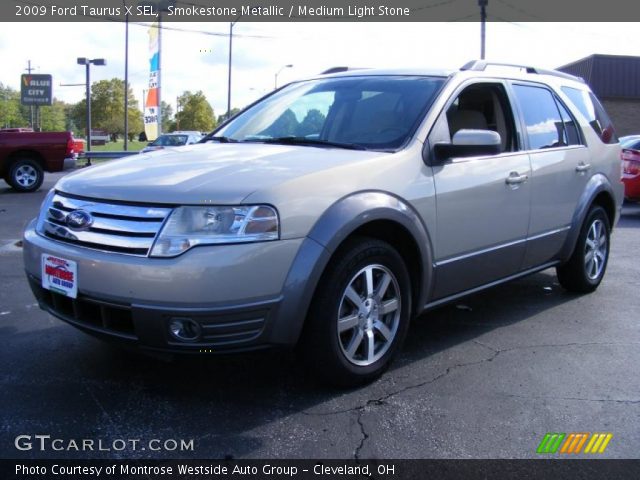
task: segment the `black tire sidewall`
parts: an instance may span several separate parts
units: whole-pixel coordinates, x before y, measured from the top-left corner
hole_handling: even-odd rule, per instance
[[[38,162],[30,158],[21,158],[12,162],[7,178],[7,182],[16,190],[22,192],[33,192],[39,189],[43,182],[44,178],[44,171]],[[28,165],[34,168],[37,173],[38,177],[35,183],[31,186],[27,188],[20,185],[16,180],[15,176],[17,169],[24,165]]]
[[[316,357],[310,359],[316,370],[320,370],[327,380],[340,384],[355,384],[367,382],[384,372],[386,368],[403,343],[410,322],[411,308],[411,291],[409,274],[402,258],[396,250],[387,243],[374,239],[363,239],[359,241],[354,241],[345,247],[322,280],[311,308],[308,320],[310,324],[304,344],[308,354]],[[352,363],[346,358],[340,346],[337,328],[338,310],[343,293],[355,274],[363,268],[375,264],[383,265],[393,273],[397,281],[401,300],[401,312],[398,329],[390,347],[380,359],[368,366],[359,366]]]

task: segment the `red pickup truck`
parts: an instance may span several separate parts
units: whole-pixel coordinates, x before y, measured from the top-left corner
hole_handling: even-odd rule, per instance
[[[74,139],[71,132],[34,132],[27,129],[5,129],[0,131],[0,174],[8,184],[18,191],[23,192],[31,192],[37,190],[42,184],[44,177],[44,172],[54,172],[61,171],[75,164],[74,153]]]

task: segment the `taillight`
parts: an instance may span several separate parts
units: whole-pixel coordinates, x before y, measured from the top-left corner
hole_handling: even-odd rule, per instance
[[[66,153],[65,157],[67,157],[71,156],[74,152],[74,141],[73,137],[70,137],[67,142]]]
[[[624,149],[621,154],[623,174],[636,175],[640,174],[640,152],[636,151],[637,150]]]

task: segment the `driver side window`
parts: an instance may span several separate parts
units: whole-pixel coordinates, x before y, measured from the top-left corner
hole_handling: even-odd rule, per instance
[[[514,119],[506,93],[502,84],[484,83],[467,86],[454,100],[446,111],[441,115],[432,132],[430,140],[432,144],[440,142],[451,143],[454,135],[462,129],[483,130],[490,130],[496,132],[500,135],[500,153],[518,151],[517,137],[514,125]]]

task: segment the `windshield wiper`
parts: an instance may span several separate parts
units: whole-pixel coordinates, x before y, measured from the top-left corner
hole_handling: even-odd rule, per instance
[[[209,141],[216,141],[220,143],[236,143],[239,141],[238,140],[231,138],[223,136],[215,136],[211,134],[208,134],[199,141],[198,143],[205,143]]]
[[[262,143],[293,145],[326,146],[354,150],[367,150],[367,148],[359,144],[335,142],[325,140],[308,138],[306,137],[284,136],[282,137],[267,138],[254,140],[244,140],[248,142],[254,141]]]

